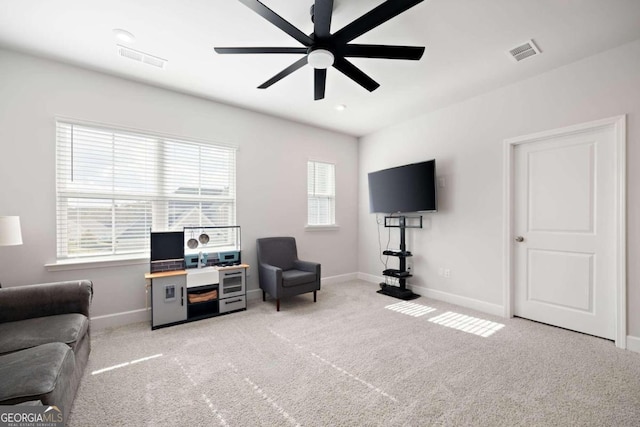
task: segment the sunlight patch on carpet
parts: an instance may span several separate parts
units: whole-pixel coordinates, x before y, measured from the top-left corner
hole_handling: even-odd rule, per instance
[[[398,400],[381,389],[351,373],[319,355],[313,352],[310,352],[311,356],[319,360],[347,377],[362,384],[371,390],[389,399],[394,402],[398,402]],[[282,335],[271,329],[269,330],[272,334],[286,342],[292,345],[297,349],[304,351],[308,351],[301,346],[290,339]],[[235,368],[230,363],[230,367]]]
[[[395,304],[388,305],[384,308],[415,317],[419,317],[434,311],[437,309],[431,307],[407,301],[403,301]]]
[[[183,372],[185,376],[189,379],[194,386],[198,385],[197,384],[196,382],[186,369],[182,363],[177,359],[179,358],[174,358],[174,360],[179,366]]]
[[[216,410],[213,404],[206,394],[202,394],[203,399],[207,405],[213,413],[218,419],[220,425],[224,427],[228,427],[229,425],[217,409]]]
[[[255,383],[248,377],[243,377],[244,381],[252,388],[255,393],[268,403],[287,421],[291,424],[296,427],[300,427],[300,424],[296,421],[294,417],[288,413],[271,397],[260,387]],[[231,368],[233,372],[242,376],[239,371],[237,367],[232,363],[226,364]]]
[[[312,351],[311,355],[326,364],[330,366],[337,371],[362,384],[368,388],[393,401],[394,402],[398,402],[398,400],[381,389],[351,373],[340,367],[313,352]]]
[[[217,418],[220,425],[224,427],[228,427],[229,425],[219,412],[214,406],[213,403],[205,393],[202,393],[202,397],[205,403]],[[198,386],[196,382],[179,359],[177,357],[173,359],[179,366],[185,375],[190,381],[194,386]]]
[[[295,343],[290,339],[278,333],[272,329],[269,328],[268,331],[277,337],[285,341],[290,344],[294,345],[297,349],[303,350],[303,347],[300,345],[296,343]]]
[[[451,312],[447,312],[438,316],[428,319],[431,322],[447,327],[484,337],[488,337],[504,327],[506,325],[482,319]]]
[[[133,360],[134,361],[126,362],[105,368],[97,370],[92,372],[91,375],[95,375],[110,371],[128,366],[139,363],[143,362],[163,356],[163,354],[157,354],[151,356]]]

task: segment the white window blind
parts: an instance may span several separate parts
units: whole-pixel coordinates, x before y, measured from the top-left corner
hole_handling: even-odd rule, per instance
[[[168,231],[182,231],[184,226],[208,226],[235,225],[236,212],[235,175],[235,148],[87,125],[57,121],[57,259],[135,254],[149,254],[149,230]]]
[[[335,225],[335,164],[312,161],[308,161],[308,225]]]

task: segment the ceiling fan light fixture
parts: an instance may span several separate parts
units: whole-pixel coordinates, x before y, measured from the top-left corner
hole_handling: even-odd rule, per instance
[[[325,49],[315,49],[308,54],[307,59],[309,65],[316,69],[326,69],[333,65],[334,61],[334,55],[329,51]]]
[[[343,0],[314,0],[312,9],[313,33],[307,34],[299,29],[262,3],[265,0],[238,0],[299,43],[304,47],[214,47],[216,53],[229,54],[306,54],[262,84],[258,88],[264,90],[308,64],[314,68],[313,77],[313,92],[315,101],[324,99],[327,86],[327,68],[332,67],[371,93],[381,85],[346,58],[370,58],[404,60],[420,60],[424,53],[425,46],[409,46],[366,44],[351,44],[349,43],[425,0],[387,0],[334,33],[331,33],[331,23],[335,3]]]

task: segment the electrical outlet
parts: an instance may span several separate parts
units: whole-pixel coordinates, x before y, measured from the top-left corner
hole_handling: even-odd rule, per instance
[[[444,276],[445,278],[449,278],[451,277],[451,273],[450,269],[444,269]]]
[[[443,268],[439,268],[438,273],[438,275],[442,277],[443,275],[444,277],[444,270]]]

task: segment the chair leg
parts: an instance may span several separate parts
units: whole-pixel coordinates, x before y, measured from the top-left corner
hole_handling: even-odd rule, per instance
[[[277,311],[279,312],[280,310],[280,300],[278,297],[276,300]]]
[[[266,300],[266,292],[263,290],[262,289],[263,302],[267,301]]]
[[[317,302],[317,291],[314,290],[313,293],[314,299],[314,303]]]

